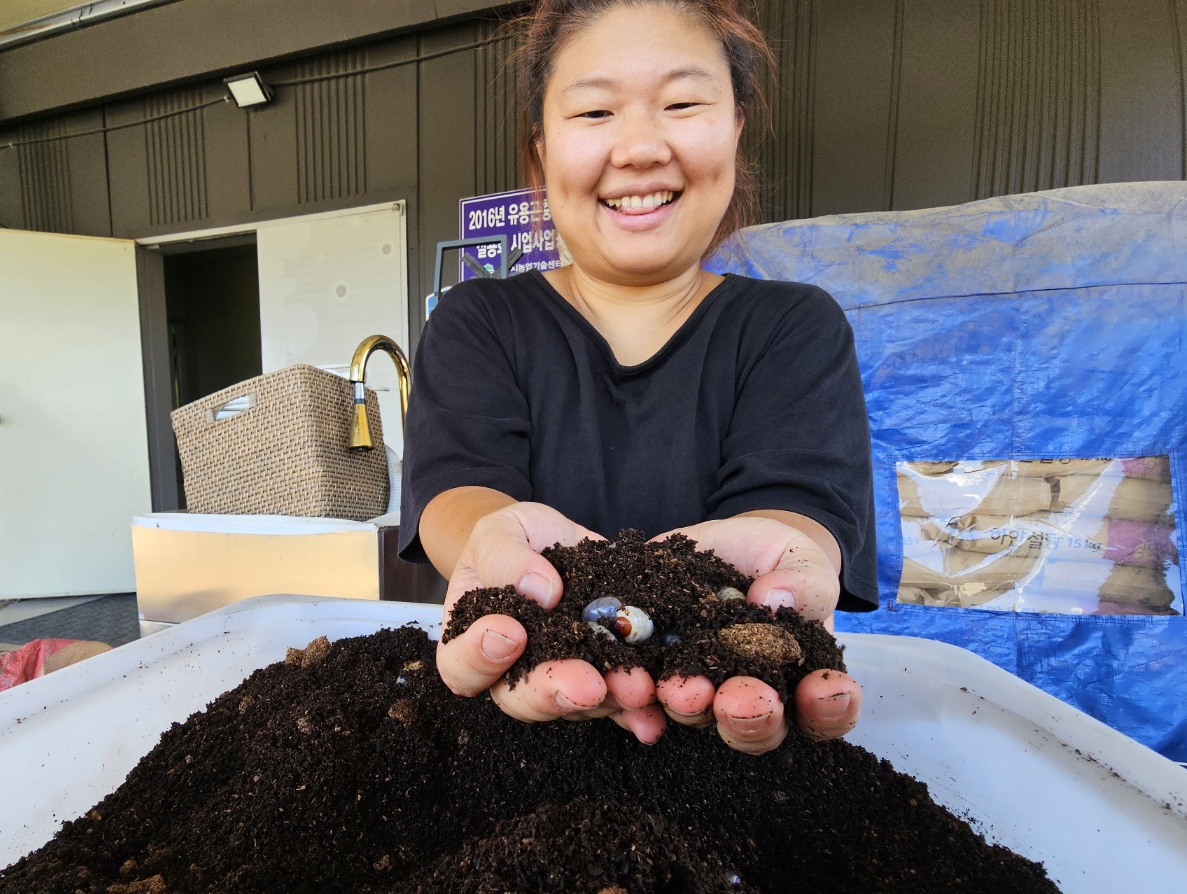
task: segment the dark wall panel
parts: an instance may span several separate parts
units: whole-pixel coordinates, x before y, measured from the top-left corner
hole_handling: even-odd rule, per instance
[[[458,238],[458,200],[475,194],[476,178],[476,61],[473,51],[444,56],[420,63],[419,178],[420,209],[418,221],[420,252],[419,264],[421,291],[428,291],[433,281],[434,249],[437,241]],[[476,41],[475,28],[466,26],[424,36],[420,52],[425,55]]]
[[[996,0],[982,4],[982,33],[976,134],[974,144],[974,198],[1093,183],[1097,177],[1100,148],[1101,37],[1100,32],[1100,4],[1095,0],[1056,0],[1043,4],[1029,4],[1015,0]]]
[[[414,343],[423,320],[423,303],[416,297],[421,294],[419,262],[420,252],[416,222],[418,205],[416,200],[419,171],[418,106],[419,77],[417,64],[406,64],[366,74],[365,113],[366,169],[368,192],[405,200],[410,331]],[[368,50],[371,65],[381,65],[415,58],[418,54],[418,39],[411,37],[376,45]],[[404,345],[407,350],[412,351],[412,345]]]
[[[180,506],[175,437],[171,426],[170,413],[173,408],[169,348],[169,330],[166,309],[164,263],[161,254],[136,246],[136,260],[140,318],[142,361],[145,385],[146,415],[148,430],[148,445],[153,511],[174,510]]]
[[[516,134],[518,111],[513,63],[514,41],[497,41],[475,51],[475,97],[476,109],[475,184],[477,193],[488,194],[519,188],[524,182],[522,167],[519,161]],[[496,36],[496,24],[483,22],[476,27],[477,40],[482,41]]]
[[[24,228],[24,212],[20,168],[20,156],[18,150],[0,148],[0,226],[12,228]],[[11,132],[0,136],[0,147],[16,136]]]
[[[843,212],[914,208],[956,203],[991,195],[1103,181],[1183,177],[1187,169],[1187,121],[1184,114],[1185,0],[763,0],[758,17],[781,62],[781,81],[772,98],[774,134],[766,138],[751,128],[745,139],[757,142],[767,220]],[[399,199],[409,202],[409,271],[414,323],[431,280],[435,242],[457,236],[457,202],[461,197],[523,186],[515,142],[510,41],[471,47],[496,35],[494,22],[476,21],[329,51],[261,69],[277,96],[268,107],[246,112],[225,101],[220,81],[162,90],[77,113],[52,116],[0,132],[0,225],[141,238]],[[64,139],[106,124],[109,133]],[[211,6],[206,26],[217,27],[217,6]]]
[[[768,3],[759,10],[758,26],[769,37],[780,75],[769,99],[771,126],[768,133],[763,131],[762,122],[753,117],[744,128],[743,139],[748,152],[753,152],[762,173],[762,212],[765,218],[774,220],[808,216],[811,210],[812,188],[815,87],[815,31],[817,19],[814,0],[790,0],[783,3]]]
[[[431,289],[433,281],[430,274],[427,280],[423,271],[432,267],[432,260],[426,265],[421,263],[421,258],[433,252],[436,246],[422,238],[417,222],[420,217],[419,193],[413,193],[406,199],[405,212],[405,222],[407,237],[408,318],[410,343],[405,347],[410,359],[417,346],[421,330],[426,320],[424,298]]]
[[[247,119],[251,193],[247,209],[254,214],[264,214],[274,209],[293,209],[299,205],[298,171],[296,162],[297,147],[299,95],[291,89],[278,89],[274,102],[261,108],[240,111]],[[286,66],[278,70],[277,74],[297,76],[296,66]]]
[[[856,0],[844,3],[819,3],[816,7],[814,59],[814,105],[811,215],[885,209],[888,177],[888,138],[893,86],[896,2],[883,0]]]
[[[1180,86],[1179,107],[1182,111],[1182,127],[1180,149],[1182,160],[1181,170],[1179,175],[1180,179],[1187,179],[1187,0],[1173,0],[1174,18],[1172,24],[1175,41],[1179,54],[1179,66],[1178,70]]]
[[[229,221],[244,213],[251,190],[249,139],[249,127],[250,115],[239,109],[232,103],[221,103],[203,109],[203,126],[206,139],[205,150],[206,192],[209,214],[211,221]],[[203,94],[204,99],[215,98],[222,90],[217,86],[207,85]]]
[[[102,236],[110,234],[110,220],[106,209],[108,188],[104,148],[103,109],[91,109],[24,126],[9,133],[6,138],[15,144],[10,148],[0,148],[6,185],[4,198],[0,200],[0,224],[34,230]],[[62,139],[63,134],[86,134],[73,139]]]
[[[206,86],[163,92],[107,107],[107,136],[107,163],[111,181],[111,215],[113,236],[132,238],[150,234],[206,228],[210,221],[230,212],[246,195],[245,156],[235,153],[244,147],[242,112],[221,101],[222,91]]]
[[[144,118],[153,119],[143,126],[147,172],[150,224],[155,228],[170,227],[180,224],[199,225],[209,220],[209,205],[207,193],[206,148],[207,143],[204,124],[204,110],[199,107],[202,97],[201,88],[190,88],[147,97],[143,102]]]
[[[293,86],[296,130],[296,167],[298,202],[302,205],[361,195],[366,192],[365,123],[365,74],[349,74],[368,65],[368,52],[362,48],[317,56],[298,65],[299,78],[308,80]]]
[[[418,82],[418,66],[413,63],[369,73],[366,77],[365,97],[367,185],[369,191],[395,190],[410,193],[416,189],[418,173],[417,104]],[[414,58],[417,54],[417,40],[412,37],[377,45],[369,49],[368,58],[374,66]]]
[[[1124,3],[1101,3],[1101,151],[1099,177],[1103,181],[1180,179],[1183,175],[1183,111],[1181,37],[1173,0],[1128,0]]]
[[[66,131],[69,122],[61,118],[20,128],[16,134],[20,191],[22,199],[22,224],[26,229],[70,233],[74,232],[73,200],[70,194],[70,156],[67,141],[53,139]]]
[[[973,175],[973,159],[970,150],[974,137],[978,87],[978,55],[980,35],[978,0],[918,0],[900,3],[900,27],[896,42],[897,83],[892,83],[892,116],[888,146],[891,167],[885,205],[894,210],[940,206],[966,200]]]
[[[305,55],[463,16],[507,4],[480,0],[187,0],[174,2],[0,51],[0,120],[47,113],[59,108],[108,100],[156,85],[174,84]],[[46,77],[46,72],[69,72],[71,77]]]
[[[143,126],[135,124],[144,118],[143,101],[130,101],[106,106],[106,117],[108,128],[120,128],[111,130],[106,134],[108,163],[111,191],[110,199],[113,236],[126,238],[153,232],[150,215],[148,164],[146,138]]]
[[[111,222],[108,207],[108,178],[104,145],[105,135],[100,132],[64,141],[68,155],[69,198],[73,223],[71,232],[91,236],[111,236]],[[67,125],[72,132],[96,131],[102,129],[104,121],[103,110],[96,109],[72,115]]]

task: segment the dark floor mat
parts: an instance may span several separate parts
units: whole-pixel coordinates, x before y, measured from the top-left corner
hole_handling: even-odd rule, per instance
[[[136,599],[135,594],[114,594],[70,608],[63,609],[0,627],[0,642],[22,644],[35,639],[56,638],[100,641],[115,647],[137,640],[140,632]]]

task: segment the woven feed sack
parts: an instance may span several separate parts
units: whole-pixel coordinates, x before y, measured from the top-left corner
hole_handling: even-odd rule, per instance
[[[873,446],[881,607],[875,613],[838,615],[837,630],[922,636],[967,648],[1175,760],[1187,762],[1187,623],[1183,616],[1183,570],[1187,468],[1187,182],[1157,182],[1080,187],[996,198],[949,208],[833,216],[754,227],[739,234],[714,257],[712,268],[756,277],[814,283],[829,291],[845,310],[854,330],[870,419]],[[1036,460],[1162,457],[1171,481],[1160,483],[1168,504],[1147,520],[1113,520],[1106,504],[1094,526],[1101,531],[1123,531],[1125,525],[1159,532],[1158,568],[1165,572],[1165,595],[1154,594],[1158,614],[1089,614],[1073,600],[1045,602],[1041,611],[987,609],[1001,603],[986,591],[979,606],[920,604],[920,590],[904,602],[898,591],[904,563],[904,528],[896,470],[905,462],[942,474],[954,464],[1022,460],[1014,466],[1037,468]],[[1088,492],[1081,463],[1060,481],[1066,498]],[[1046,519],[1061,508],[1056,486],[1050,508],[1028,507]],[[1124,550],[1092,543],[1128,563]],[[985,551],[984,540],[972,539],[973,548]]]

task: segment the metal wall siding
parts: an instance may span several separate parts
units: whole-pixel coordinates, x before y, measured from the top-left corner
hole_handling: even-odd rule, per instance
[[[480,135],[476,145],[475,162],[478,191],[483,194],[501,192],[522,186],[522,171],[519,161],[516,134],[518,114],[513,56],[516,48],[515,40],[506,39],[478,48],[475,70],[475,122]],[[481,23],[475,30],[475,42],[498,37],[500,26],[496,23]]]
[[[1099,104],[1101,77],[1100,12],[1097,0],[1055,0],[1041,5],[1018,0],[986,0],[982,3],[980,69],[978,89],[974,199],[1097,182],[1100,139]]]
[[[1183,176],[1184,162],[1183,35],[1179,28],[1187,9],[1187,0],[1097,0],[1100,11],[1101,82],[1100,97],[1100,150],[1097,165],[1097,179],[1102,182],[1175,179]]]
[[[366,193],[366,74],[358,74],[313,81],[290,88],[295,92],[297,193],[300,205],[359,195]],[[359,70],[367,65],[367,53],[365,48],[326,55],[301,63],[298,68],[299,77],[315,77]]]
[[[24,229],[68,233],[73,233],[73,206],[70,185],[70,164],[67,140],[26,143],[17,147]],[[67,132],[65,122],[59,119],[19,128],[15,140],[40,140]]]
[[[476,98],[481,92],[476,85],[479,71],[477,51],[470,50],[445,54],[419,63],[418,176],[418,226],[421,241],[419,257],[409,264],[419,268],[420,300],[415,301],[421,313],[424,295],[432,286],[435,242],[458,237],[458,203],[461,198],[475,195],[479,189],[476,160],[479,146],[487,137],[480,132]],[[428,56],[479,40],[475,27],[468,25],[423,35],[420,44],[421,54]]]
[[[761,212],[766,221],[811,216],[814,102],[815,92],[815,4],[810,0],[792,0],[785,3],[768,3],[762,9],[758,25],[771,42],[778,63],[779,83],[772,88],[769,100],[772,122],[771,133],[757,131],[758,122],[753,123],[747,135],[748,150],[754,153],[763,183]]]
[[[1180,123],[1181,136],[1180,147],[1181,162],[1179,175],[1181,179],[1187,180],[1187,0],[1173,0],[1168,6],[1168,29],[1172,35],[1179,59],[1179,90],[1178,105],[1182,112]]]
[[[146,172],[149,198],[149,220],[153,226],[204,221],[209,217],[207,189],[206,142],[203,108],[148,122],[144,127],[145,156],[148,163]],[[203,100],[200,87],[148,96],[143,103],[143,117],[148,118],[197,106]]]
[[[765,220],[954,204],[986,196],[1085,183],[1187,176],[1187,45],[1187,0],[760,0],[757,20],[780,58],[779,86],[771,92],[773,133],[750,127],[743,135],[758,161]],[[409,202],[410,285],[418,306],[430,280],[434,244],[457,235],[458,198],[523,186],[515,135],[517,109],[510,40],[467,48],[497,35],[498,22],[474,20],[261,68],[271,82],[330,74],[343,76],[278,88],[274,103],[248,112],[223,103],[146,123],[142,119],[221,97],[218,80],[46,118],[0,137],[0,225],[136,237],[240,223],[399,198]],[[4,148],[8,143],[100,127],[130,125],[104,134]],[[346,72],[440,52],[446,55],[363,74]]]
[[[891,44],[890,76],[886,147],[887,161],[884,172],[884,204],[887,209],[895,208],[895,162],[897,155],[901,100],[903,85],[903,61],[906,19],[906,0],[896,0],[893,23],[893,33]]]

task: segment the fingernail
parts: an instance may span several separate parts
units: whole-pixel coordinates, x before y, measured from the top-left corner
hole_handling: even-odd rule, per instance
[[[557,691],[554,696],[554,701],[557,706],[566,712],[577,711],[586,711],[597,707],[597,704],[589,705],[580,705],[572,701],[561,692]]]
[[[843,692],[827,697],[822,698],[817,701],[818,707],[816,711],[817,719],[832,721],[840,720],[848,713],[851,701],[851,694]]]
[[[484,633],[481,640],[481,649],[483,653],[489,660],[498,662],[503,661],[512,656],[518,647],[515,641],[493,630],[488,629]]]
[[[730,725],[737,732],[741,734],[751,734],[756,733],[764,729],[768,720],[772,716],[772,712],[768,712],[760,715],[747,717],[737,717],[730,715],[726,715]]]
[[[520,594],[530,599],[545,608],[552,608],[552,583],[542,575],[529,571],[519,582],[517,589]]]
[[[791,591],[784,589],[772,589],[767,594],[764,600],[764,605],[774,612],[783,607],[788,607],[794,610],[797,609],[797,605],[795,596]]]

